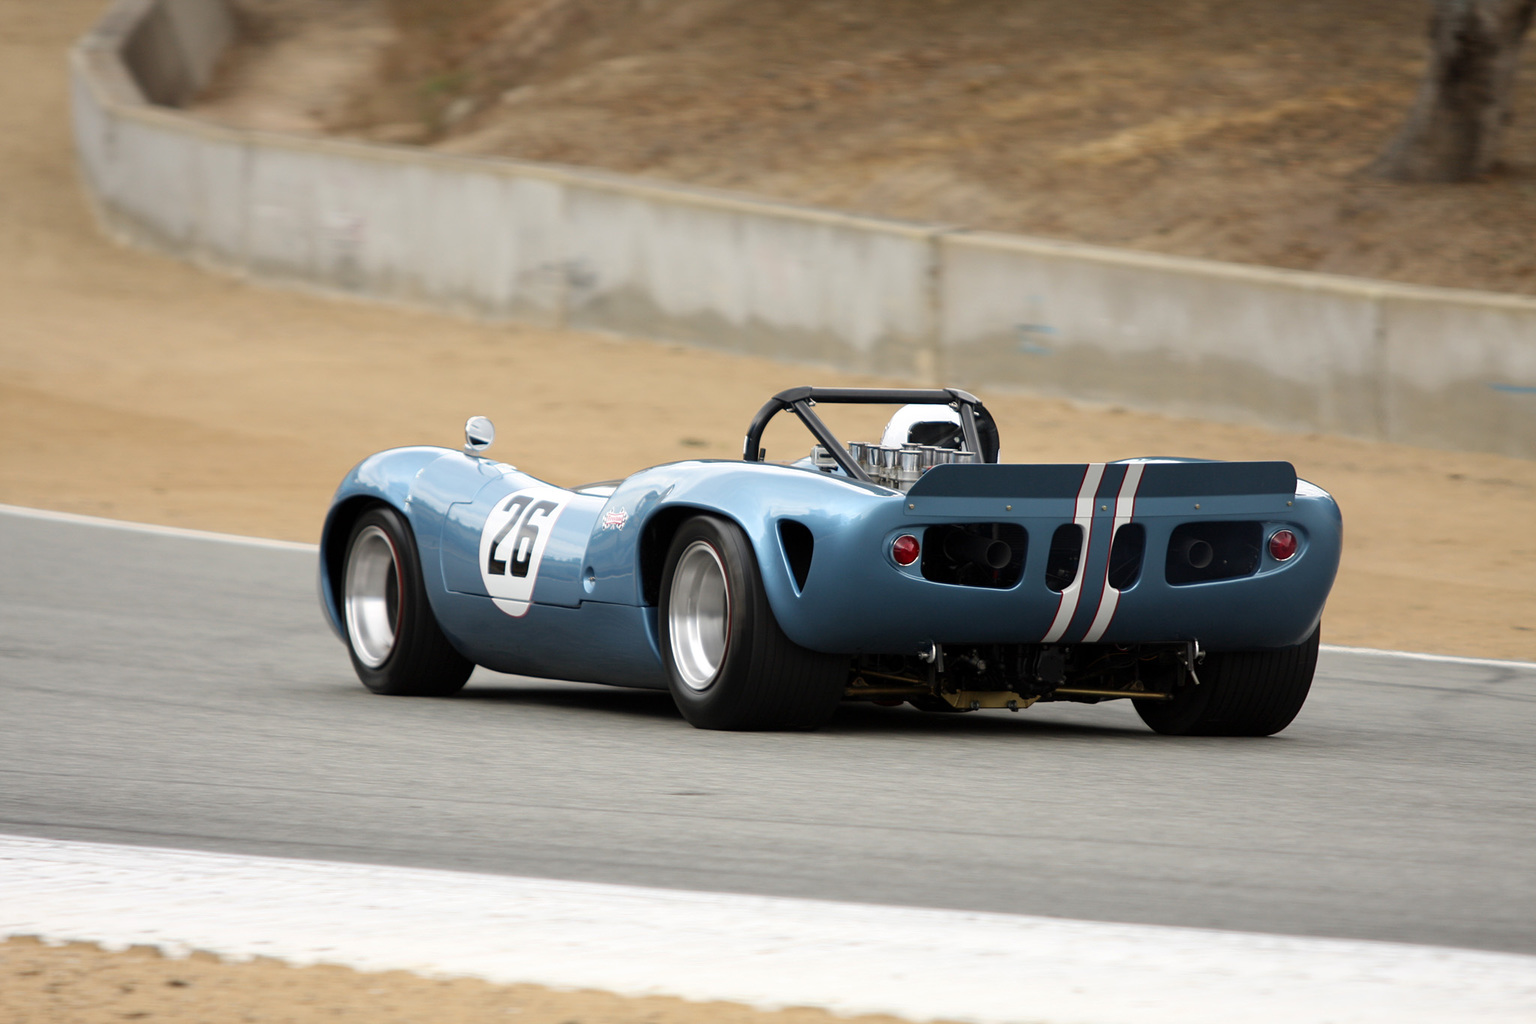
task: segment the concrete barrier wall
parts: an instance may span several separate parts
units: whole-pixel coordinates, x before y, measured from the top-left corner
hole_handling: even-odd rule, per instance
[[[136,243],[260,277],[494,318],[613,331],[985,389],[999,385],[1170,411],[1381,439],[1536,457],[1536,300],[1276,270],[849,215],[600,172],[508,160],[458,157],[416,149],[248,133],[203,122],[170,109],[204,85],[233,29],[221,0],[119,0],[72,54],[75,131],[85,182],[108,229]]]
[[[951,232],[941,238],[942,363],[951,378],[1009,384],[1106,401],[1133,401],[1170,411],[1427,445],[1536,457],[1536,300],[1229,264],[996,234]]]
[[[1378,311],[1370,291],[1347,281],[1315,281],[1316,276],[987,234],[946,236],[944,246],[944,365],[955,375],[1056,390],[1066,387],[1085,397],[1113,401],[1131,393],[1174,412],[1253,417],[1283,426],[1369,436],[1378,436],[1384,410],[1378,371]]]

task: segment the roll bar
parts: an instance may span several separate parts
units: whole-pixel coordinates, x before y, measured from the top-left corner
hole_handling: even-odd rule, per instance
[[[984,458],[977,425],[977,411],[983,408],[981,401],[967,392],[955,388],[932,389],[826,388],[802,386],[784,390],[773,396],[758,412],[750,423],[744,441],[743,457],[745,461],[762,462],[765,456],[760,442],[766,427],[775,415],[787,409],[793,412],[850,478],[868,483],[872,481],[812,408],[818,403],[841,404],[927,404],[948,406],[958,411],[965,445],[980,458]]]

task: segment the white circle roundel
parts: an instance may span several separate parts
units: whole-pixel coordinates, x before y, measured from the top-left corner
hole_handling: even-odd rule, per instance
[[[550,486],[536,486],[513,492],[495,503],[484,525],[480,542],[479,565],[486,591],[500,609],[510,615],[520,617],[529,610],[539,567],[557,519],[569,500],[569,492]]]

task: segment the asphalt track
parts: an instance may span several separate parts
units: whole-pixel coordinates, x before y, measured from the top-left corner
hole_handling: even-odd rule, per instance
[[[459,699],[385,699],[364,692],[317,611],[312,552],[0,514],[0,833],[705,890],[1536,952],[1536,672],[1530,668],[1325,651],[1312,698],[1293,727],[1269,740],[1180,740],[1153,736],[1121,705],[930,717],[907,709],[845,708],[829,728],[811,735],[720,734],[689,729],[661,694],[478,674]]]

